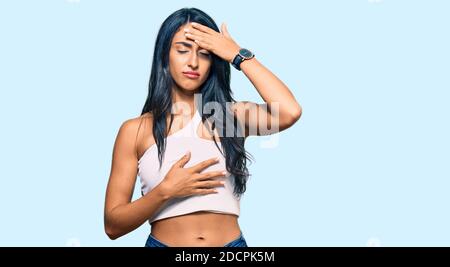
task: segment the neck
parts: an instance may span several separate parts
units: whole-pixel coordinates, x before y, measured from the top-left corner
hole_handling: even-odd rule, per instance
[[[172,90],[172,113],[175,115],[179,114],[190,115],[194,114],[195,112],[196,105],[195,104],[195,99],[194,95],[200,91],[198,90],[192,91],[184,90],[175,86]]]

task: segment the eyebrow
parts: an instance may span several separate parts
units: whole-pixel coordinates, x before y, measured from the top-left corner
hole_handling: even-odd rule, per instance
[[[192,47],[192,44],[185,42],[180,41],[182,42],[177,42],[174,44],[181,44],[188,47]]]
[[[187,42],[179,41],[181,42],[176,42],[173,44],[181,44],[187,47],[191,48],[192,46],[193,45]],[[204,48],[200,48],[199,46],[199,50],[203,49]]]

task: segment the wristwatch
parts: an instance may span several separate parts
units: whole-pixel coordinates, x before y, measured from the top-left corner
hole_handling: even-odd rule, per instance
[[[239,52],[235,57],[231,63],[236,69],[240,71],[241,70],[240,65],[244,60],[247,60],[252,58],[255,56],[250,50],[243,48],[242,47],[239,51]]]

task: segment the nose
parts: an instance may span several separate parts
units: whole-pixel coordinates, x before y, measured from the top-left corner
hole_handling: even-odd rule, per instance
[[[198,57],[197,53],[193,52],[195,53],[190,53],[189,60],[188,58],[188,63],[189,67],[193,68],[191,69],[196,69],[198,66]]]

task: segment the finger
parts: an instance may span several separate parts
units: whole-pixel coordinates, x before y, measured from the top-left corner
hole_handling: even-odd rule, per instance
[[[200,36],[192,34],[187,33],[185,34],[186,38],[187,38],[192,40],[198,45],[202,48],[209,50],[212,50],[212,48],[208,41],[208,38],[204,38]]]
[[[224,177],[226,175],[226,171],[211,171],[213,172],[209,172],[198,174],[199,175],[195,178],[199,181],[208,180],[217,177]]]
[[[221,26],[221,30],[223,35],[226,37],[232,38],[231,37],[228,31],[225,23],[224,22]]]
[[[216,158],[212,158],[201,162],[191,167],[191,171],[196,172],[200,172],[211,165],[215,164],[219,162],[219,158],[218,157]]]
[[[202,195],[218,193],[219,192],[215,189],[195,189],[194,192],[196,194]]]
[[[201,24],[195,22],[191,22],[191,26],[194,28],[199,30],[210,34],[213,34],[218,33],[216,31],[208,27]]]
[[[207,43],[204,41],[198,40],[194,40],[195,43],[202,48],[206,49],[207,50],[212,51],[212,47]]]
[[[183,154],[183,157],[177,161],[175,165],[181,168],[185,166],[185,165],[190,159],[191,154],[189,150],[184,156]]]
[[[202,48],[207,50],[210,51],[214,52],[213,47],[205,40],[194,40],[195,43]]]
[[[206,37],[211,36],[208,33],[202,32],[196,29],[190,28],[185,28],[184,31],[185,36],[186,34],[190,34],[194,36]]]
[[[198,188],[208,188],[206,189],[218,187],[223,187],[225,183],[224,181],[203,181],[195,184],[195,187]]]
[[[205,43],[206,40],[208,40],[204,37],[197,34],[187,33],[185,33],[186,38],[192,39],[193,40],[197,40],[203,43]]]

